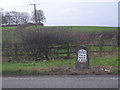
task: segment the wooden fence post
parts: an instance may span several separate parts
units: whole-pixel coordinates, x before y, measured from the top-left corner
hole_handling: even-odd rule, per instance
[[[116,42],[115,38],[112,38],[112,47],[111,51],[112,53],[111,54],[115,53],[116,49],[115,51],[116,47]]]
[[[14,43],[14,48],[15,58],[18,62],[19,61],[18,56],[18,44],[16,43]]]
[[[103,45],[102,40],[100,37],[98,40],[99,51],[99,55],[102,56],[103,49]]]
[[[70,58],[70,46],[68,42],[67,45],[67,58]]]
[[[48,60],[49,60],[49,56],[48,52],[49,54],[48,45],[46,45],[45,51],[44,55],[45,53],[45,59]]]

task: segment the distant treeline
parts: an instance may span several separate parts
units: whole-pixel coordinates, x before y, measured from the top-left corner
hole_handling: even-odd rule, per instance
[[[22,24],[16,25],[2,25],[2,27],[15,27],[13,26],[23,27],[24,28],[25,27],[37,25],[43,26],[45,24],[41,23],[40,24],[38,23],[39,24],[31,23],[26,23],[28,24],[24,24],[20,25]]]
[[[2,21],[1,26],[17,26],[22,24],[26,24],[30,23],[28,24],[33,23],[31,24],[36,23],[42,25],[43,25],[43,22],[45,22],[45,18],[46,19],[44,15],[44,12],[41,10],[36,10],[36,22],[35,20],[35,16],[33,11],[32,14],[33,15],[30,15],[26,12],[18,12],[14,11],[6,12],[0,12],[0,17],[2,17]]]

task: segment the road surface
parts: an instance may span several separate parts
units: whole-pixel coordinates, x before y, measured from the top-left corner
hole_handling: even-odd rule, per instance
[[[91,76],[89,75],[85,76],[77,75],[73,75],[69,76],[69,75],[64,76],[60,76],[56,75],[57,76],[43,76],[31,77],[33,76],[29,77],[3,77],[2,80],[2,88],[118,88],[118,77],[116,76]]]

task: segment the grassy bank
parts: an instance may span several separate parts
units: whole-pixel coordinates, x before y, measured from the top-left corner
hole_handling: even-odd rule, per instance
[[[70,33],[68,32],[69,30],[72,34],[70,35],[74,35],[74,32],[76,35],[79,31],[79,33],[86,32],[103,32],[101,33],[108,32],[114,32],[116,33],[118,29],[117,27],[105,27],[91,26],[40,26],[34,27],[36,26],[30,26],[32,27],[27,27],[27,30],[24,31],[25,30],[21,30],[24,32],[21,33],[27,34],[26,31],[29,30],[27,31],[31,30],[30,34],[31,33],[33,32],[31,31],[35,31],[35,28],[39,28],[40,32],[44,32],[45,30],[48,34],[50,33],[51,33],[50,35],[55,33],[59,34],[57,33],[61,33],[62,36],[62,33]],[[3,43],[6,42],[13,43],[17,43],[15,42],[20,43],[22,40],[19,32],[18,34],[19,29],[17,32],[16,29],[18,27],[2,27],[2,39]],[[49,30],[49,33],[48,32]],[[65,32],[62,32],[63,31]]]
[[[106,32],[107,31],[108,32],[113,31],[117,31],[118,29],[118,27],[109,27],[95,26],[36,26],[38,27],[34,26],[31,26],[28,28],[33,29],[37,28],[42,29],[47,29],[56,28],[58,30],[66,30],[79,31],[93,32]],[[14,30],[18,27],[15,26],[11,26],[13,27],[2,27],[2,30]]]
[[[55,74],[51,71],[55,69],[55,68],[59,68],[63,67],[62,68],[66,67],[75,68],[76,60],[74,59],[70,59],[72,60],[51,60],[47,61],[43,60],[45,61],[35,62],[30,62],[23,60],[20,62],[14,62],[6,63],[8,62],[3,62],[2,67],[2,71],[3,75],[40,75]],[[117,57],[113,56],[115,57],[106,57],[102,58],[104,57],[100,58],[100,57],[95,59],[91,59],[90,62],[90,66],[92,67],[96,67],[97,65],[97,67],[101,66],[105,67],[103,66],[108,67],[118,67],[118,61]],[[60,72],[58,71],[57,71],[55,72]],[[116,68],[115,71],[116,73]]]
[[[2,27],[2,30],[13,30],[17,28],[16,26],[11,26],[7,27]]]
[[[38,27],[34,26],[31,26],[30,29],[38,28],[41,29],[50,29],[55,28],[57,30],[65,30],[74,31],[78,31],[91,32],[106,32],[117,31],[118,29],[118,27],[108,27],[94,26],[43,26],[45,27],[41,26],[36,26]]]

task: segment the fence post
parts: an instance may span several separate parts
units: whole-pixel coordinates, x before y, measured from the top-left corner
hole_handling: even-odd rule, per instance
[[[57,59],[58,57],[58,50],[56,46],[55,45],[54,43],[54,56],[55,54],[54,59]]]
[[[45,59],[48,60],[49,60],[49,55],[48,52],[49,54],[48,45],[46,45],[45,52]]]
[[[102,56],[103,48],[103,43],[101,42],[103,42],[101,38],[98,39],[98,44],[100,52],[99,51],[100,56]]]
[[[115,53],[116,46],[116,42],[115,38],[112,38],[112,51],[111,49],[112,53],[111,54]]]
[[[14,43],[14,46],[15,58],[18,62],[19,61],[18,56],[18,44],[16,43]]]
[[[68,42],[67,45],[67,58],[70,58],[70,46]]]

